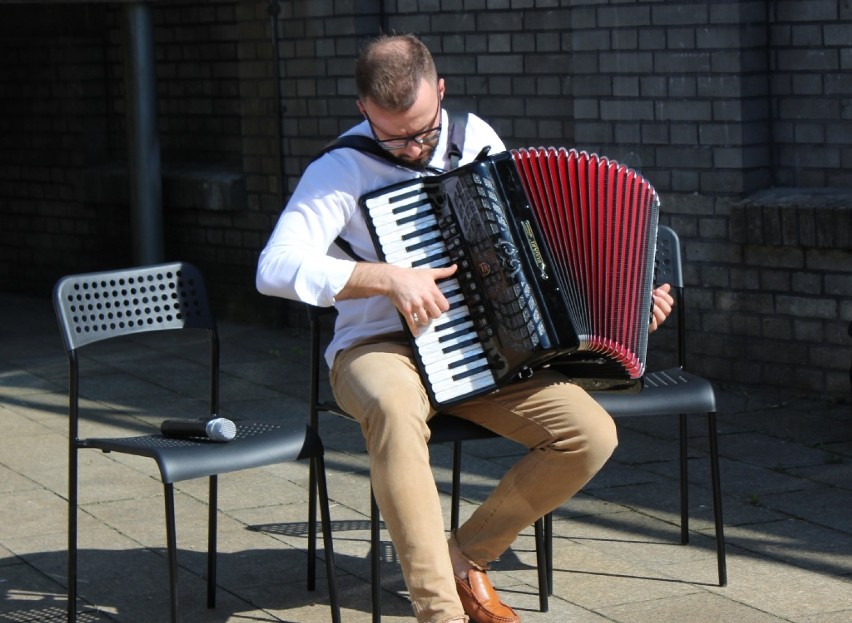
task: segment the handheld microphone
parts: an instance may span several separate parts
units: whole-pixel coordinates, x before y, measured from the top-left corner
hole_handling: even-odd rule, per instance
[[[165,437],[180,438],[205,438],[219,442],[231,441],[236,435],[236,426],[233,421],[220,417],[206,420],[166,420],[161,423],[161,432]]]

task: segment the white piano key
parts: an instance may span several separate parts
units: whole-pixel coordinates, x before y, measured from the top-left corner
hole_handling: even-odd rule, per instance
[[[368,200],[368,211],[373,219],[383,217],[392,214],[398,214],[408,210],[408,208],[419,206],[432,206],[425,194],[408,196],[396,202],[381,204],[375,204],[371,206]]]
[[[401,187],[387,193],[369,198],[365,202],[368,209],[380,209],[384,206],[391,206],[410,201],[405,195],[411,195],[416,198],[422,200],[426,199],[426,194],[422,191],[422,184],[413,184]]]
[[[432,319],[430,323],[421,332],[422,336],[430,335],[442,331],[447,324],[455,321],[460,317],[470,315],[470,311],[463,301],[459,301],[451,305],[450,309],[443,313],[436,319]]]
[[[433,387],[453,378],[459,374],[474,369],[479,369],[488,364],[486,357],[483,352],[480,357],[472,358],[467,363],[453,367],[436,368],[431,370],[427,369],[426,374]]]
[[[438,387],[432,387],[434,398],[439,403],[444,403],[454,399],[486,389],[496,388],[493,376],[489,371],[481,374],[458,381],[444,382]]]
[[[441,348],[424,353],[418,350],[425,368],[431,368],[438,366],[448,367],[454,362],[471,356],[484,354],[484,349],[482,345],[478,340],[474,340],[473,342],[465,345],[455,345],[446,349]]]
[[[417,204],[411,206],[404,211],[387,213],[382,215],[370,217],[374,227],[384,227],[388,225],[392,225],[397,224],[407,219],[426,217],[434,217],[430,204]]]
[[[444,334],[432,333],[423,336],[422,340],[417,342],[419,352],[427,354],[437,352],[457,345],[466,340],[471,338],[474,333],[474,326],[472,321],[466,321],[465,323],[453,327],[453,331]]]
[[[407,252],[399,251],[392,254],[386,254],[386,262],[403,266],[411,267],[417,262],[431,257],[435,255],[441,255],[441,251],[446,249],[442,240],[441,242],[409,253]]]
[[[378,237],[382,239],[388,236],[394,236],[401,237],[417,231],[427,230],[437,226],[437,221],[433,215],[429,214],[419,216],[416,220],[410,221],[400,225],[398,219],[383,225],[374,227],[375,232]]]
[[[440,231],[434,231],[432,232],[427,232],[418,239],[394,240],[380,240],[382,250],[387,257],[400,252],[413,252],[417,250],[410,250],[410,246],[427,243],[434,244],[443,241]]]

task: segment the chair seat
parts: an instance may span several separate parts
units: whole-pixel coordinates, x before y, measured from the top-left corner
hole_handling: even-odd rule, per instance
[[[641,391],[593,391],[589,393],[611,416],[635,416],[692,413],[710,413],[716,411],[715,393],[709,381],[677,367],[646,373]]]
[[[303,459],[316,456],[321,448],[321,442],[313,429],[305,425],[285,426],[260,422],[236,421],[236,438],[227,442],[164,437],[158,434],[125,438],[90,438],[85,440],[84,447],[118,452],[151,458],[156,461],[161,472],[163,482],[170,483],[266,465]]]
[[[428,421],[430,432],[429,443],[446,443],[493,438],[499,435],[482,426],[446,413],[440,413]]]

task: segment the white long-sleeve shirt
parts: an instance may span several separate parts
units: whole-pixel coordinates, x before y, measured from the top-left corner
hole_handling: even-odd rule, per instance
[[[315,161],[306,169],[259,258],[256,280],[257,288],[262,294],[296,300],[319,306],[336,306],[338,313],[333,338],[325,354],[330,367],[337,352],[364,338],[401,331],[403,322],[387,297],[382,296],[336,301],[335,297],[346,284],[355,266],[355,261],[338,252],[332,243],[339,236],[348,242],[359,256],[369,261],[377,261],[377,255],[358,201],[364,194],[402,181],[429,174],[394,165],[353,149],[343,148],[331,151]],[[471,114],[467,122],[461,165],[470,162],[488,145],[492,154],[506,149],[495,131],[483,120]],[[448,117],[445,109],[442,113],[443,131],[430,164],[433,168],[447,169]],[[345,133],[372,136],[368,125],[365,121]]]

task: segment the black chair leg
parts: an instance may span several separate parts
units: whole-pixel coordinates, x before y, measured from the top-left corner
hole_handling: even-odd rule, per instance
[[[78,502],[77,491],[77,474],[76,449],[72,446],[69,450],[70,461],[69,466],[68,526],[67,596],[67,623],[76,623],[77,584],[77,506]]]
[[[716,418],[715,413],[708,413],[708,429],[710,445],[711,474],[713,493],[714,516],[716,540],[719,586],[727,586],[727,577],[725,545],[722,510],[721,488],[718,447]]]
[[[462,443],[456,440],[453,444],[452,488],[451,493],[451,518],[450,525],[452,532],[458,529],[460,518],[460,480],[462,452]]]
[[[207,607],[211,609],[215,608],[216,604],[217,557],[218,503],[218,477],[215,475],[209,477],[208,522],[208,543],[207,566]]]
[[[540,518],[534,524],[535,543],[539,590],[539,594],[540,612],[547,612],[549,609],[549,602],[548,598],[549,592],[546,563],[547,555],[545,547],[545,542],[546,538],[545,534],[544,519]]]
[[[372,618],[373,623],[381,623],[381,549],[380,526],[380,513],[371,487],[370,497],[371,501],[371,564]]]
[[[314,460],[311,460],[309,468],[309,486],[308,529],[308,568],[307,587],[309,591],[315,590],[316,584],[317,531],[316,533],[317,508],[318,482],[318,468]]]
[[[325,473],[324,460],[322,456],[316,456],[311,462],[317,477],[317,489],[319,499],[323,539],[325,551],[326,570],[330,604],[333,623],[340,623],[340,611],[336,575],[328,494]]]
[[[173,484],[169,483],[164,483],[164,494],[165,502],[167,546],[169,575],[171,619],[172,623],[178,623],[179,617],[178,574],[175,517],[174,494]]]
[[[553,595],[553,517],[552,513],[547,513],[544,518],[544,547],[546,563],[546,572],[548,595]]]
[[[679,452],[680,474],[680,500],[681,522],[681,544],[687,544],[689,541],[689,512],[688,507],[689,503],[688,482],[688,439],[687,418],[686,414],[679,414]]]

